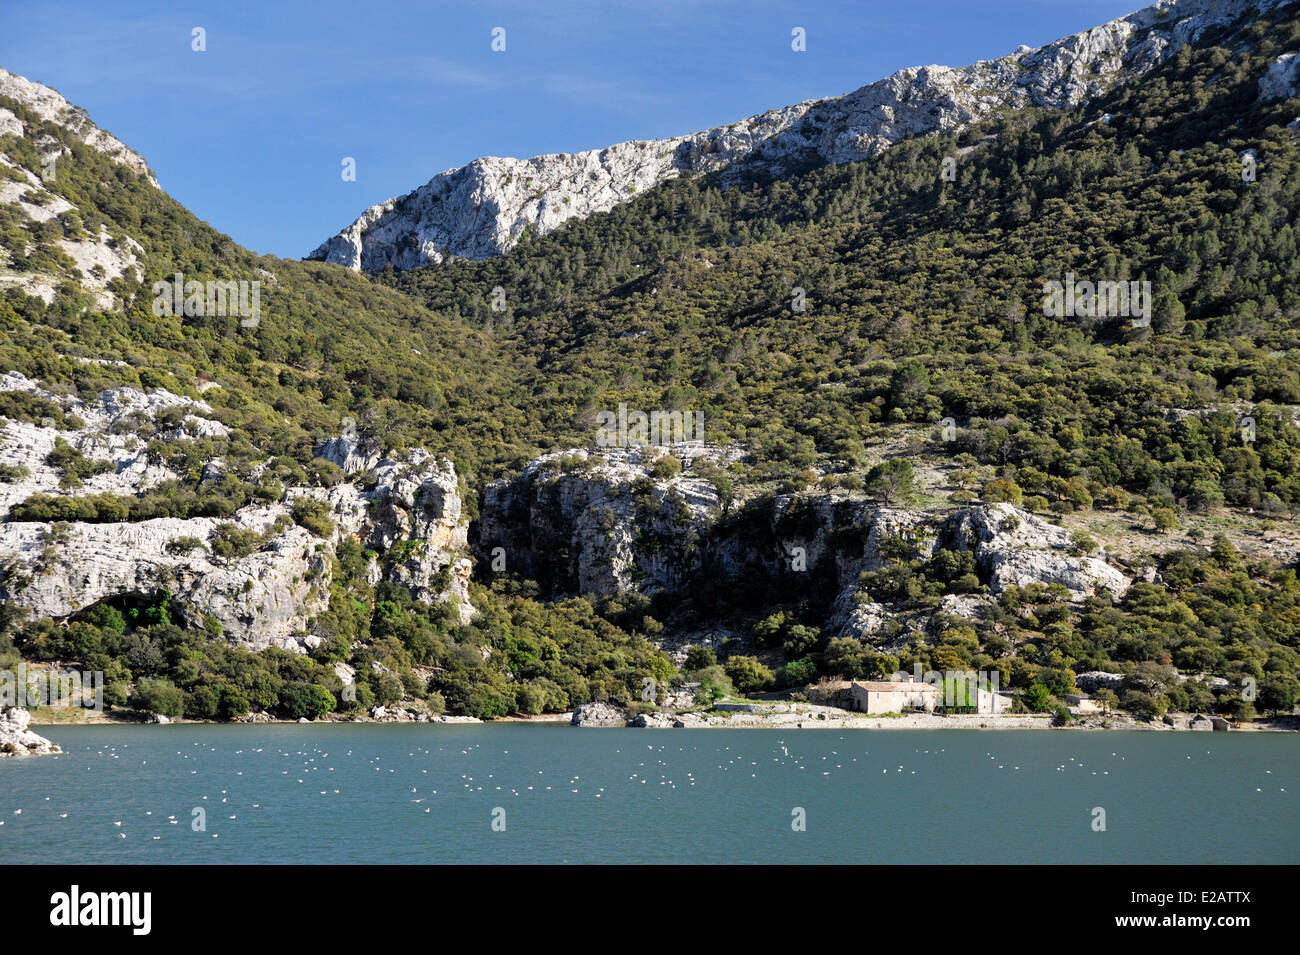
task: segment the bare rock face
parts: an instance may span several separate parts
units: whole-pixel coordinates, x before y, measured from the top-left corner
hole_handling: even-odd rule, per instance
[[[76,494],[112,493],[131,496],[167,480],[181,477],[175,471],[150,461],[146,440],[135,434],[147,423],[153,437],[168,440],[227,435],[229,429],[211,417],[214,410],[205,403],[159,389],[146,393],[127,388],[111,389],[89,400],[53,393],[15,370],[0,374],[0,391],[19,391],[55,403],[79,425],[57,428],[53,420],[42,423],[0,419],[0,461],[26,470],[26,476],[0,485],[0,517],[6,516],[13,505],[35,494],[62,494],[60,470],[45,462],[59,439],[106,469],[84,479]],[[164,411],[170,416],[164,424],[155,421]]]
[[[1023,586],[1030,584],[1061,584],[1070,591],[1072,600],[1081,600],[1086,597],[1096,595],[1104,588],[1114,596],[1122,596],[1132,582],[1126,576],[1100,559],[1089,557],[1068,557],[1041,551],[994,551],[987,557],[991,567],[991,587],[996,592],[1000,592],[1010,585]]]
[[[386,551],[402,541],[425,540],[431,549],[442,551],[463,548],[466,542],[466,530],[462,517],[462,507],[456,471],[450,462],[437,460],[423,450],[416,450],[404,461],[385,460],[372,471],[379,482],[367,497],[369,541]]]
[[[847,587],[840,594],[832,614],[831,625],[837,632],[839,636],[851,637],[860,641],[871,641],[872,636],[878,632],[890,616],[887,608],[881,604],[868,600],[853,587]]]
[[[656,478],[651,472],[660,450],[636,448],[591,452],[581,450],[548,455],[529,463],[521,477],[488,484],[480,527],[479,551],[505,562],[505,568],[551,582],[562,588],[600,597],[636,590],[649,594],[681,585],[699,566],[700,555],[694,545],[717,515],[720,501],[716,490],[707,482],[683,476]],[[697,449],[682,449],[687,456]]]
[[[681,728],[686,725],[684,721],[672,714],[660,713],[652,713],[648,714],[640,714],[627,723],[627,726],[637,728]]]
[[[460,622],[468,623],[475,614],[467,593],[472,566],[468,559],[457,556],[467,547],[467,526],[457,472],[449,461],[436,459],[419,448],[402,460],[382,459],[367,470],[376,485],[365,493],[349,483],[332,489],[325,496],[343,531],[384,554],[387,579],[406,586],[416,600],[448,602]],[[342,439],[333,439],[317,449],[317,453],[347,470],[349,465],[372,459],[374,453]],[[296,492],[321,497],[319,491]]]
[[[993,603],[993,599],[988,595],[978,594],[946,594],[941,599],[938,611],[943,614],[968,619],[976,619],[981,615],[983,608]]]
[[[876,512],[861,565],[869,571],[883,566],[879,544],[887,536],[911,537],[915,553],[923,559],[932,556],[936,547],[972,552],[979,574],[991,594],[946,594],[937,609],[938,614],[974,619],[995,596],[1012,586],[1057,584],[1065,587],[1074,603],[1105,593],[1115,600],[1123,596],[1133,581],[1100,558],[1073,556],[1070,532],[1006,503],[961,508],[935,523],[924,515],[903,516],[887,510]],[[875,643],[877,633],[891,616],[889,608],[870,601],[855,582],[849,582],[839,596],[829,624],[837,634]],[[923,624],[914,619],[904,625],[915,627]]]
[[[267,536],[260,550],[239,559],[223,559],[209,553],[210,539],[221,521],[211,518],[163,518],[138,522],[54,524],[32,520],[0,523],[0,599],[9,599],[36,615],[63,618],[111,597],[144,596],[166,587],[195,620],[210,616],[230,639],[256,647],[274,644],[297,649],[312,616],[324,608],[328,595],[332,550],[292,522],[287,505],[246,506],[231,519],[237,527]],[[127,388],[111,389],[89,400],[56,395],[14,371],[0,377],[0,389],[20,390],[62,405],[66,426],[6,420],[0,446],[4,461],[26,469],[26,476],[0,486],[0,515],[35,494],[80,496],[101,493],[132,497],[180,474],[148,460],[147,443],[134,433],[143,428],[164,439],[226,435],[225,426],[209,417],[213,410],[204,403],[158,389],[148,394]],[[73,491],[60,489],[61,472],[45,460],[60,440],[107,469],[86,479]]]
[[[1114,597],[1122,597],[1133,581],[1099,558],[1070,556],[1071,540],[1068,531],[1007,504],[993,504],[962,510],[949,522],[947,533],[959,547],[963,545],[973,550],[980,565],[988,570],[990,589],[996,594],[1010,586],[1024,586],[1030,584],[1061,584],[1070,591],[1072,600],[1082,600],[1105,589]]]
[[[125,276],[139,282],[144,278],[137,254],[143,252],[143,247],[131,237],[113,238],[102,225],[98,233],[83,232],[79,238],[61,237],[54,243],[73,260],[82,288],[91,294],[100,308],[112,308],[117,299],[108,286],[115,279]],[[0,201],[25,218],[37,222],[44,222],[76,209],[72,204],[46,190],[45,185],[34,171],[21,167],[0,151],[0,166],[16,173],[18,178],[5,178],[0,184]],[[16,274],[7,278],[29,294],[51,303],[61,281],[60,276],[44,271],[33,271]],[[0,136],[6,125],[21,124],[12,113],[0,108]]]
[[[258,650],[271,644],[295,650],[303,646],[311,617],[327,607],[332,550],[301,527],[293,526],[287,507],[277,505],[242,509],[232,519],[238,528],[273,535],[259,551],[229,562],[210,553],[207,545],[217,525],[223,522],[210,518],[174,519],[113,523],[73,523],[58,534],[49,523],[12,521],[0,525],[0,562],[4,563],[0,596],[28,609],[32,615],[62,619],[107,599],[126,596],[144,598],[163,588],[170,590],[182,611],[189,607],[193,623],[211,616],[227,638]],[[195,550],[177,552],[177,543],[187,538],[201,542]],[[277,532],[277,518],[290,526]]]
[[[54,754],[63,752],[59,746],[29,730],[30,715],[27,710],[16,707],[6,707],[0,714],[0,757]]]
[[[59,192],[60,165],[71,161],[71,148],[37,127],[28,111],[43,121],[57,123],[67,134],[129,169],[156,188],[158,184],[143,157],[91,122],[84,110],[73,106],[53,89],[0,69],[0,96],[18,105],[0,106],[0,136],[15,136],[28,141],[36,156],[24,151],[25,158],[0,146],[0,203],[20,218],[36,223],[77,211],[77,207]],[[7,270],[3,281],[47,302],[53,301],[61,284],[70,276],[91,296],[100,309],[111,309],[117,304],[117,294],[108,287],[121,276],[137,283],[144,280],[140,258],[143,249],[131,236],[111,235],[101,226],[98,232],[79,231],[59,237],[54,244],[70,258],[73,267],[66,273],[45,268]],[[9,257],[0,253],[0,266],[8,264]]]
[[[336,464],[348,475],[364,472],[378,465],[382,456],[378,451],[367,446],[354,435],[344,435],[327,439],[316,450],[317,455]]]
[[[1115,673],[1103,671],[1087,671],[1076,676],[1076,685],[1085,692],[1094,692],[1099,689],[1106,689],[1117,692],[1122,689],[1125,676],[1121,673]]]
[[[507,252],[526,236],[548,235],[569,220],[605,211],[677,175],[724,171],[724,182],[744,165],[779,176],[811,158],[838,164],[868,158],[909,137],[956,130],[1010,107],[1075,107],[1163,62],[1211,26],[1230,22],[1246,11],[1276,7],[1283,0],[1163,0],[1138,12],[1036,49],[1022,47],[1011,55],[958,68],[931,65],[906,69],[840,97],[811,101],[763,113],[733,124],[671,139],[632,141],[582,153],[541,155],[527,160],[486,157],[440,174],[409,194],[375,205],[307,256],[359,270],[404,269],[439,263],[450,255],[482,260]]]
[[[1103,593],[1116,600],[1126,592],[1132,580],[1102,559],[1076,555],[1069,531],[1005,503],[923,511],[880,506],[842,493],[779,495],[768,504],[738,504],[731,520],[723,520],[718,493],[708,481],[691,476],[689,455],[684,472],[655,478],[659,448],[555,452],[531,462],[520,476],[494,482],[486,488],[477,544],[480,559],[536,579],[556,592],[602,597],[633,592],[649,595],[676,592],[703,575],[722,580],[776,579],[796,571],[819,575],[839,590],[825,625],[832,633],[874,643],[905,640],[911,631],[928,626],[926,619],[899,618],[896,609],[872,601],[862,587],[860,575],[886,567],[899,541],[915,559],[927,560],[940,548],[971,553],[977,575],[989,592],[945,595],[937,614],[975,619],[997,595],[1012,586],[1061,584],[1076,603]],[[717,460],[735,459],[738,450],[694,445],[689,454]],[[699,634],[666,647],[676,658],[684,658],[687,644],[712,642]]]
[[[1300,96],[1300,56],[1295,52],[1289,52],[1278,57],[1259,81],[1260,96],[1262,100],[1289,98]]]
[[[994,595],[1013,585],[1062,583],[1076,601],[1106,590],[1115,598],[1123,595],[1132,581],[1100,558],[1073,556],[1070,532],[1005,503],[940,511],[908,510],[835,495],[785,495],[777,497],[771,514],[737,534],[720,522],[720,500],[711,483],[685,474],[654,478],[658,449],[631,449],[554,453],[532,461],[518,478],[495,481],[486,488],[478,546],[485,560],[495,553],[505,567],[554,584],[560,590],[603,596],[634,591],[647,594],[676,590],[699,572],[727,575],[786,572],[797,559],[801,569],[826,568],[844,590],[834,612],[837,624],[858,633],[872,632],[882,622],[885,609],[856,599],[858,576],[888,563],[887,540],[903,539],[917,559],[928,559],[939,547],[973,552],[978,569]],[[696,448],[696,453],[726,458],[727,449]],[[976,610],[953,603],[953,609],[968,614]]]

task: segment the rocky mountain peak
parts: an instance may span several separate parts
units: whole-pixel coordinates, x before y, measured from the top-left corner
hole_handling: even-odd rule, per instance
[[[45,120],[54,122],[66,128],[88,145],[141,174],[156,188],[159,184],[144,158],[112,135],[94,124],[83,109],[73,105],[54,89],[0,68],[0,97],[6,97],[16,101]],[[26,135],[23,124],[12,111],[0,106],[0,134]]]

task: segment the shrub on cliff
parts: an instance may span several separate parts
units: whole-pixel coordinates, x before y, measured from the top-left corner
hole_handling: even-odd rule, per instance
[[[657,458],[650,469],[651,475],[657,479],[669,479],[681,473],[681,462],[671,454],[664,454]]]
[[[300,498],[293,503],[292,510],[293,521],[318,537],[327,539],[332,537],[334,532],[334,524],[329,515],[329,508],[324,502],[311,498]]]
[[[912,497],[914,485],[914,474],[911,462],[905,457],[882,462],[872,467],[867,473],[864,479],[864,489],[866,493],[891,505],[905,502]]]
[[[229,560],[236,560],[254,553],[263,545],[263,535],[254,530],[239,527],[232,523],[224,523],[214,528],[211,538],[211,550],[214,555]]]
[[[701,670],[713,666],[717,663],[715,652],[709,647],[704,645],[695,645],[688,649],[684,665],[685,671],[694,671]]]

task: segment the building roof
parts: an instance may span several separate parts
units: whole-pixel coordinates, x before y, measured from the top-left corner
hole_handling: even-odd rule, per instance
[[[939,688],[935,684],[907,681],[866,681],[854,680],[851,684],[856,687],[860,687],[869,691],[882,692],[938,692]]]

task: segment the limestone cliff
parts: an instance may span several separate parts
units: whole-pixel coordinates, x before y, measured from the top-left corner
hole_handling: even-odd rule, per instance
[[[600,597],[635,592],[649,596],[680,591],[703,578],[715,581],[788,580],[799,573],[828,582],[840,594],[826,623],[832,631],[865,639],[893,615],[890,608],[869,602],[859,591],[859,576],[887,565],[886,540],[902,539],[918,559],[929,559],[939,548],[970,553],[987,595],[947,595],[938,611],[958,616],[974,616],[979,605],[1012,585],[1063,585],[1073,602],[1104,593],[1121,598],[1132,580],[1102,558],[1077,554],[1068,531],[1008,504],[922,509],[887,507],[840,491],[744,497],[742,492],[726,514],[715,486],[690,470],[701,462],[733,460],[737,450],[683,445],[671,451],[685,464],[682,472],[660,477],[672,469],[656,468],[660,449],[622,449],[549,454],[529,464],[518,477],[495,481],[486,488],[477,544],[482,565],[535,578],[558,593],[573,592]]]
[[[187,622],[215,624],[226,638],[254,649],[273,645],[303,653],[320,641],[309,633],[312,618],[328,606],[334,555],[340,541],[350,536],[387,558],[372,571],[407,586],[418,600],[450,602],[460,620],[473,616],[467,593],[466,526],[458,478],[452,464],[416,450],[403,458],[374,460],[365,486],[347,482],[331,488],[290,487],[279,501],[246,505],[228,519],[197,517],[108,522],[6,521],[0,524],[0,600],[11,600],[37,617],[66,618],[105,600],[146,597],[165,587]],[[147,445],[134,434],[144,426],[170,440],[226,432],[204,403],[158,390],[147,395],[124,387],[84,400],[55,394],[14,372],[0,378],[0,388],[22,390],[63,406],[63,426],[6,420],[0,442],[0,460],[21,469],[20,476],[0,485],[0,517],[34,494],[111,494],[133,496],[181,475],[151,461]],[[58,440],[103,469],[74,490],[60,491],[61,471],[46,460]],[[326,503],[334,531],[324,538],[294,523],[291,506],[299,497],[314,497]],[[256,550],[237,556],[219,556],[213,545],[222,524],[261,536]],[[342,437],[318,450],[341,467],[364,452]],[[208,461],[203,481],[221,479],[221,461]],[[164,423],[157,416],[172,411]]]

